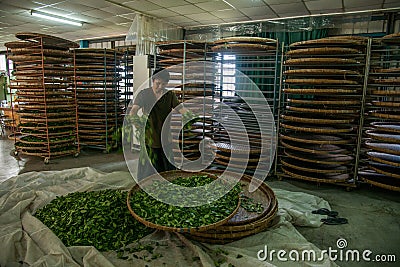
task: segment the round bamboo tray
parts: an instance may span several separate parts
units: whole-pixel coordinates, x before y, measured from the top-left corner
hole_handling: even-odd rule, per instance
[[[48,111],[45,113],[40,113],[45,111],[35,112],[36,113],[29,112],[19,111],[17,112],[22,118],[22,116],[26,118],[27,117],[43,117],[47,116],[49,118],[63,117],[67,116],[71,116],[75,115],[75,111],[67,111],[63,110],[65,111],[55,111],[57,112]]]
[[[40,141],[27,141],[26,139],[30,137],[23,137],[18,141],[24,144],[31,144],[36,145],[47,144],[47,138]],[[75,139],[75,137],[69,137],[69,139],[61,140],[57,140],[58,138],[48,140],[51,146],[58,144],[67,143],[73,142]]]
[[[58,128],[54,129],[49,127],[48,132],[46,132],[46,129],[41,129],[41,130],[35,127],[34,131],[30,131],[26,128],[22,127],[20,127],[21,131],[20,130],[21,134],[33,136],[38,137],[47,138],[47,135],[51,137],[75,134],[74,132],[74,128],[71,127],[66,129],[64,128]]]
[[[394,120],[400,120],[400,112],[392,111],[371,111],[369,112],[370,116],[371,116],[379,118]]]
[[[366,147],[374,150],[375,151],[396,155],[400,155],[400,145],[398,144],[379,143],[376,143],[368,141],[364,143]]]
[[[372,79],[371,85],[372,84],[389,85],[393,85],[397,86],[400,85],[400,78],[383,78],[381,79]]]
[[[348,155],[334,154],[312,154],[295,152],[288,151],[288,149],[285,149],[284,154],[290,158],[291,158],[302,161],[319,164],[330,165],[341,165],[351,163],[354,159],[354,157]]]
[[[324,88],[306,89],[288,88],[284,88],[283,91],[287,94],[295,94],[314,95],[328,95],[332,94],[335,95],[350,94],[354,94],[358,92],[360,90],[354,89],[328,89]]]
[[[320,174],[343,174],[348,172],[349,171],[347,167],[339,165],[331,165],[333,164],[328,165],[312,163],[305,163],[304,161],[300,161],[295,159],[288,158],[286,159],[281,159],[281,162],[283,166],[289,167],[295,170],[298,170],[311,173]]]
[[[206,44],[206,42],[205,41],[197,40],[171,40],[169,41],[160,41],[156,42],[156,44],[160,50],[171,49],[182,49],[186,47],[186,49],[193,49],[204,48]]]
[[[335,127],[321,126],[317,128],[315,125],[309,125],[280,123],[280,125],[284,128],[302,132],[321,133],[328,134],[345,133],[349,133],[353,131],[353,128],[350,126],[341,128]]]
[[[260,37],[240,36],[237,36],[233,37],[228,37],[219,39],[214,41],[213,44],[232,43],[271,43],[275,45],[276,45],[277,41],[276,39],[266,38]]]
[[[343,155],[347,155],[351,153],[351,152],[344,149],[338,146],[329,144],[317,145],[308,144],[293,142],[285,142],[281,140],[281,144],[286,148],[288,148],[296,151],[314,154],[319,155],[323,155],[332,154],[340,156]]]
[[[70,52],[66,51],[59,50],[53,49],[49,49],[31,48],[16,48],[11,50],[14,55],[24,55],[28,54],[29,55],[33,55],[37,54],[47,56],[69,57],[72,57],[72,54]]]
[[[400,133],[400,122],[371,122],[370,125],[381,132],[396,133]]]
[[[74,103],[60,104],[56,104],[52,103],[47,105],[46,104],[47,109],[68,109],[75,108],[75,104]],[[24,103],[19,103],[19,108],[22,109],[33,109],[42,110],[44,109],[44,105],[42,104],[36,104],[28,103],[30,104]]]
[[[338,124],[346,124],[350,123],[354,121],[354,119],[350,118],[336,119],[338,118],[322,118],[324,119],[314,118],[300,117],[288,115],[281,115],[282,119],[289,121],[304,123],[313,124],[333,125]]]
[[[210,144],[210,147],[220,151],[232,153],[232,152],[236,153],[252,154],[259,154],[261,153],[261,149],[259,148],[252,148],[248,146],[233,145],[229,143],[223,142],[217,142],[213,144]]]
[[[239,43],[224,43],[226,44],[216,45],[210,48],[214,52],[247,52],[251,51],[253,52],[258,51],[262,52],[267,51],[274,51],[276,50],[276,46],[268,45],[257,44]]]
[[[400,184],[399,180],[388,177],[385,175],[373,172],[368,171],[361,171],[358,173],[362,180],[374,186],[389,190],[400,192]]]
[[[336,76],[343,77],[344,79],[348,76],[355,76],[359,77],[361,75],[360,72],[351,70],[335,69],[290,69],[292,70],[288,70],[284,71],[284,74],[288,76],[297,76],[318,75],[323,75],[328,77],[329,76]]]
[[[120,55],[124,54],[115,49],[105,48],[77,48],[73,50],[77,55],[95,53],[104,55],[105,54]]]
[[[76,79],[74,80],[79,81],[111,81],[119,81],[123,78],[119,77],[113,77],[115,76],[107,77],[101,77],[89,76],[91,77],[79,76],[78,78],[78,76],[74,78]]]
[[[373,95],[384,96],[400,96],[400,89],[395,88],[395,89],[375,90],[371,90],[371,92],[369,92]]]
[[[326,135],[308,134],[296,134],[295,136],[286,134],[280,134],[281,138],[285,140],[288,140],[302,143],[311,144],[317,144],[321,145],[326,144],[331,144],[335,145],[340,144],[348,144],[353,142],[353,140],[349,139],[345,139],[335,136]]]
[[[29,152],[34,153],[39,151],[41,153],[40,151],[47,151],[44,153],[48,153],[48,149],[49,147],[50,145],[50,150],[59,149],[71,146],[73,144],[72,142],[62,143],[49,143],[49,146],[48,145],[47,142],[40,143],[34,144],[21,143],[19,140],[16,144],[15,142],[15,148],[21,151]]]
[[[214,160],[217,163],[224,166],[230,166],[230,167],[243,169],[244,168],[249,170],[253,170],[253,169],[257,168],[257,165],[252,165],[248,164],[246,165],[242,164],[238,164],[231,162],[235,159],[231,159],[233,160],[229,162],[227,162],[216,157]]]
[[[400,43],[400,33],[392,33],[394,34],[390,34],[385,36],[381,38],[381,41],[386,44],[399,45]]]
[[[287,52],[286,53],[287,56],[300,56],[319,55],[344,55],[351,56],[360,54],[362,51],[358,49],[353,48],[335,47],[319,47],[315,48],[305,48],[301,49],[291,50]]]
[[[159,53],[160,55],[164,55],[176,57],[195,58],[201,57],[204,56],[205,52],[205,50],[203,49],[185,49],[178,48],[174,49],[170,49],[160,50]]]
[[[369,151],[367,154],[368,158],[375,162],[376,162],[393,166],[398,167],[400,167],[400,156],[384,153]]]
[[[110,71],[110,70],[115,71],[115,66],[109,65],[100,64],[98,65],[93,64],[89,65],[85,64],[79,64],[79,63],[75,65],[75,69],[78,71],[84,71],[88,70],[92,71],[96,70],[103,71],[105,70]]]
[[[222,159],[226,161],[232,160],[233,161],[250,163],[251,164],[256,164],[260,161],[265,161],[269,160],[269,157],[264,157],[266,156],[261,154],[259,155],[249,155],[248,159],[247,157],[245,157],[243,158],[235,156],[233,159],[230,155],[230,153],[225,153],[224,155],[223,151],[221,154],[221,151],[217,151],[216,153],[213,153],[218,156],[219,159]]]
[[[368,165],[368,167],[376,172],[393,178],[400,179],[400,167],[397,167],[385,164],[370,162]]]
[[[288,84],[307,85],[357,85],[360,84],[356,81],[351,80],[335,79],[329,79],[323,78],[325,79],[285,79],[285,83]]]
[[[20,55],[11,55],[7,58],[18,64],[24,65],[31,64],[31,62],[43,62],[41,61],[48,63],[71,63],[72,59],[71,58],[63,57],[56,57],[46,56],[44,57],[40,56]]]
[[[286,109],[292,111],[301,112],[314,113],[333,114],[357,114],[360,112],[356,109],[326,109],[308,108],[297,107],[291,106],[287,106]]]
[[[79,44],[76,43],[59,37],[39,33],[27,32],[20,32],[15,35],[18,39],[36,42],[47,45],[55,45],[60,47],[69,48],[78,48]]]
[[[282,167],[283,172],[289,176],[293,178],[309,181],[315,182],[330,183],[334,183],[332,184],[338,183],[345,182],[350,178],[349,174],[335,174],[331,175],[327,174],[322,174],[310,173],[297,170],[294,170],[287,167]]]
[[[359,105],[362,103],[358,100],[348,100],[344,99],[340,100],[326,100],[308,99],[287,99],[288,102],[296,104],[311,105],[335,105],[342,106],[355,105]]]
[[[52,118],[44,118],[46,117],[40,118],[31,118],[21,117],[20,120],[22,123],[25,122],[35,122],[39,123],[54,122],[60,122],[75,121],[76,118],[74,117],[70,117]]]
[[[353,39],[343,38],[323,38],[321,39],[310,40],[304,41],[296,42],[289,45],[292,49],[296,49],[297,47],[308,46],[324,46],[322,47],[329,46],[335,46],[337,47],[338,45],[343,46],[363,46],[365,45],[365,41]]]
[[[77,153],[77,149],[73,148],[75,149],[64,150],[66,151],[49,152],[35,152],[23,151],[19,151],[23,154],[32,156],[47,157],[56,157],[70,155],[74,155]]]
[[[400,107],[400,102],[383,101],[372,101],[372,103],[374,106],[383,107],[398,107],[396,108]]]
[[[136,214],[132,208],[130,204],[130,198],[133,193],[137,191],[141,190],[139,185],[135,185],[129,192],[127,198],[127,205],[130,212],[133,217],[137,220],[143,224],[148,227],[166,231],[185,233],[190,233],[209,230],[226,223],[228,221],[238,212],[240,205],[240,200],[238,197],[238,202],[236,207],[231,214],[224,219],[219,221],[212,224],[201,226],[194,228],[186,228],[172,227],[160,225],[147,221]],[[191,177],[194,173],[190,172],[186,172],[178,170],[172,171],[163,172],[159,174],[150,176],[141,181],[141,183],[146,184],[150,183],[153,179],[160,175],[165,179],[169,181],[173,181],[175,179],[179,177]],[[213,178],[217,178],[216,176],[209,173],[202,172],[198,172],[197,174],[206,175]]]
[[[375,140],[387,142],[391,143],[400,144],[400,135],[396,134],[394,134],[380,133],[373,130],[367,130],[366,133],[367,136]]]
[[[63,96],[67,96],[74,95],[74,92],[62,90],[58,91],[42,90],[44,91],[18,91],[15,93],[19,96],[31,96],[29,97],[36,96],[40,96],[44,95],[49,96],[53,96],[58,95],[58,96],[62,95]]]
[[[360,62],[354,59],[342,58],[320,58],[314,57],[316,58],[303,58],[289,59],[284,62],[284,64],[288,66],[295,65],[358,65],[361,63]]]
[[[370,75],[373,74],[371,75],[378,74],[383,74],[388,75],[392,74],[394,75],[398,75],[399,71],[400,73],[400,68],[398,67],[396,68],[378,68],[372,69],[372,72],[371,70]]]
[[[14,89],[21,90],[25,89],[28,90],[39,90],[43,91],[45,87],[45,89],[67,89],[69,86],[69,84],[45,84],[41,83],[40,86],[38,83],[37,85],[33,84],[14,85],[9,85],[10,89]]]
[[[72,130],[75,126],[75,124],[74,124],[69,121],[70,122],[65,122],[65,124],[61,125],[56,125],[48,124],[48,127],[44,124],[28,123],[20,123],[18,127],[22,129],[39,130],[46,131],[46,129],[49,129],[50,131],[60,129],[71,128]]]
[[[28,48],[34,49],[38,49],[42,47],[42,45],[37,43],[38,42],[22,41],[11,41],[13,42],[8,42],[4,44],[6,47],[11,49],[11,50],[15,49]],[[45,49],[60,50],[68,50],[69,48],[64,47],[55,45],[43,44],[43,48]]]

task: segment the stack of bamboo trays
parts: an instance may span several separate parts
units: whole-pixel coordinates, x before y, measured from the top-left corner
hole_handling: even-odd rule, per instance
[[[291,44],[286,54],[284,80],[285,107],[280,119],[280,144],[282,150],[280,160],[281,168],[286,177],[317,182],[342,184],[347,186],[354,185],[357,168],[355,155],[360,142],[358,131],[361,126],[360,116],[362,107],[365,66],[365,57],[368,39],[361,37],[342,37],[338,36],[299,42]]]
[[[274,73],[276,66],[275,61],[278,43],[275,39],[256,37],[241,36],[223,38],[216,40],[210,45],[218,70],[216,82],[218,86],[214,94],[215,104],[213,111],[213,118],[220,123],[214,123],[213,132],[213,143],[210,145],[214,152],[215,160],[215,167],[219,169],[245,170],[246,173],[251,174],[263,163],[270,162],[272,156],[262,150],[262,140],[270,140],[271,136],[264,136],[260,129],[260,124],[271,124],[267,117],[263,118],[256,118],[255,114],[256,110],[266,110],[265,102],[258,99],[258,91],[262,91],[269,84],[258,84],[257,92],[251,79],[267,78],[270,73]],[[239,72],[239,70],[243,70],[249,75]],[[273,84],[270,89],[273,93]],[[230,112],[234,110],[235,116]],[[273,67],[268,67],[271,62]],[[271,84],[274,81],[272,77]]]
[[[201,157],[200,146],[202,146],[202,141],[210,138],[211,128],[211,115],[210,111],[212,107],[212,94],[214,87],[214,65],[207,61],[207,45],[204,41],[182,40],[174,40],[157,42],[157,66],[162,67],[169,71],[171,77],[167,89],[174,91],[178,98],[185,108],[190,110],[197,115],[197,119],[195,123],[181,131],[173,131],[174,153],[174,159],[178,163],[183,161],[182,155],[189,160],[196,160]],[[173,113],[171,121],[171,125],[173,129],[182,129],[182,116],[178,113]]]
[[[20,122],[18,126],[23,136],[15,142],[15,154],[23,154],[43,157],[45,164],[49,162],[50,158],[74,154],[76,157],[79,153],[79,143],[77,135],[76,93],[73,86],[73,55],[69,50],[80,46],[76,43],[54,36],[36,33],[19,33],[15,35],[20,41],[6,43],[8,58],[15,63],[15,74],[16,79],[11,81],[10,89],[16,90],[18,104],[16,109],[20,117]]]
[[[117,136],[118,130],[122,125],[123,104],[120,98],[120,93],[119,82],[121,78],[119,71],[120,62],[122,53],[112,49],[82,48],[73,50],[74,60],[74,84],[77,94],[79,122],[79,136],[81,144],[95,148],[101,149],[105,152],[109,152],[113,148],[119,145]]]
[[[400,67],[399,69],[400,61],[398,57],[400,50],[400,33],[385,36],[381,38],[380,43],[374,45],[372,48],[371,66],[369,75],[368,94],[368,105],[366,123],[366,129],[364,133],[365,139],[364,145],[366,149],[365,153],[366,165],[362,167],[359,173],[360,178],[370,184],[379,187],[395,191],[400,191]]]

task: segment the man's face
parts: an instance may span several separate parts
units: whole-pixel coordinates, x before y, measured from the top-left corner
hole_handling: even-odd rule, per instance
[[[167,86],[168,82],[161,79],[155,79],[154,78],[152,87],[155,92],[158,93],[162,91]]]

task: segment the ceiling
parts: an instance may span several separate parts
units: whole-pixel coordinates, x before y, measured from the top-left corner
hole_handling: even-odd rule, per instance
[[[132,22],[136,12],[160,18],[166,21],[182,27],[227,23],[256,20],[273,19],[285,17],[312,15],[382,9],[400,9],[400,0],[394,0],[130,0],[4,0],[0,0],[0,50],[5,50],[3,43],[16,40],[15,34],[19,32],[38,32],[57,36],[74,41],[104,37],[110,37],[126,35]],[[82,27],[63,25],[57,22],[53,22],[31,16],[29,10],[38,10],[43,12],[66,16],[84,23]]]

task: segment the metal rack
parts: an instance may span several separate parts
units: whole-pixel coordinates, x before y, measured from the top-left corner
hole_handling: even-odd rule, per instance
[[[49,163],[50,158],[70,155],[79,156],[79,141],[77,134],[76,93],[71,83],[71,79],[73,75],[72,56],[68,49],[79,46],[77,44],[67,40],[53,36],[35,33],[22,33],[15,36],[23,41],[6,43],[8,58],[15,63],[15,79],[10,82],[10,91],[16,90],[17,98],[17,105],[11,104],[14,110],[19,114],[20,120],[19,128],[22,134],[19,138],[14,133],[15,149],[14,155],[23,154],[43,157],[45,164]]]
[[[182,115],[178,113],[172,114],[171,125],[173,132],[172,138],[175,145],[173,150],[175,162],[182,164],[183,160],[181,152],[186,159],[193,160],[199,159],[200,155],[200,143],[204,140],[210,138],[211,126],[211,111],[213,98],[212,94],[214,86],[214,65],[208,62],[210,58],[207,55],[207,44],[201,41],[180,40],[176,41],[158,42],[156,45],[156,66],[166,68],[169,72],[171,77],[167,89],[174,91],[183,105],[197,115],[201,114],[200,118],[189,127],[183,127],[182,122]]]
[[[369,79],[367,95],[367,100],[364,135],[364,146],[359,174],[361,180],[374,186],[396,191],[400,191],[399,172],[400,174],[400,34],[396,34],[383,37],[381,40],[376,40],[372,46],[371,53],[371,66],[369,74]]]
[[[216,66],[216,89],[214,93],[213,124],[212,138],[215,143],[210,146],[214,149],[215,161],[211,168],[238,170],[245,170],[246,174],[259,175],[263,178],[268,175],[268,171],[271,167],[274,156],[274,151],[271,146],[275,139],[275,121],[277,110],[277,95],[280,70],[279,55],[280,49],[278,40],[253,37],[233,37],[218,40],[214,42],[211,48],[213,52],[213,60]]]
[[[320,39],[295,43],[289,46],[285,55],[282,88],[279,98],[283,100],[279,120],[279,147],[278,176],[310,181],[320,183],[331,183],[345,186],[348,188],[355,187],[358,175],[358,166],[362,139],[363,115],[367,87],[371,41],[366,38],[349,37],[339,38],[328,37]]]
[[[81,48],[73,50],[74,60],[74,84],[77,94],[78,109],[77,110],[79,117],[79,137],[81,145],[103,150],[106,153],[119,145],[119,131],[122,124],[123,103],[120,98],[120,90],[119,83],[122,79],[119,74],[122,54],[114,49]]]

